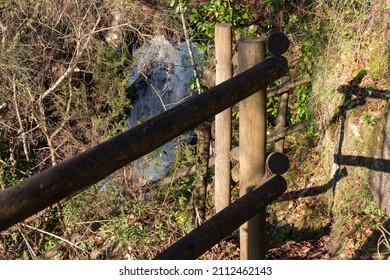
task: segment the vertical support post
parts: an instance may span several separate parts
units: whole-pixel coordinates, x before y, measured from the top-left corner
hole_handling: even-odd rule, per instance
[[[231,166],[230,161],[231,139],[232,132],[231,127],[232,109],[229,108],[216,115],[215,120],[215,148],[216,152],[215,167],[215,204],[216,212],[219,212],[230,204],[230,191],[231,179],[230,172]],[[223,23],[218,23],[215,27],[215,40],[216,62],[216,85],[217,85],[232,77],[232,28],[231,24]]]
[[[240,162],[240,196],[244,196],[248,192],[255,186],[261,184],[265,172],[266,150],[266,90],[261,90],[249,97],[239,103],[239,140],[240,152],[239,156]],[[265,259],[265,255],[266,251],[265,244],[266,235],[265,230],[265,209],[240,227],[240,257],[242,260],[255,259]],[[240,39],[238,43],[238,74],[262,61],[265,56],[265,38],[257,39]]]
[[[278,131],[284,129],[286,125],[287,113],[289,94],[288,92],[283,94],[279,97],[278,108],[278,112],[276,118],[276,131]],[[275,152],[278,152],[283,153],[284,151],[284,138],[281,139],[275,142]],[[281,84],[288,81],[288,77],[282,77],[281,80]]]

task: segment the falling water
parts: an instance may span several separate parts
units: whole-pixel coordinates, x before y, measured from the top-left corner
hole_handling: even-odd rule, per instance
[[[188,98],[189,94],[189,90],[188,86],[193,77],[193,71],[189,59],[188,50],[185,44],[175,47],[162,36],[156,36],[139,49],[135,51],[134,56],[137,62],[132,71],[133,82],[132,86],[134,94],[132,107],[130,115],[127,121],[127,126],[131,128],[142,122],[171,108]],[[175,148],[176,140],[167,143],[155,151],[135,162],[134,176],[143,184],[149,181],[155,181],[167,174],[170,165],[175,158]]]

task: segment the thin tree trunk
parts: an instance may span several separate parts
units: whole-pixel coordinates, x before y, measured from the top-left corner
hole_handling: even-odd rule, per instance
[[[197,132],[198,139],[197,148],[197,158],[195,176],[195,183],[193,193],[194,221],[196,223],[194,224],[199,225],[205,220],[206,204],[207,183],[208,175],[209,148],[210,144],[211,127],[209,123],[205,122],[198,127]]]
[[[205,219],[206,200],[207,184],[208,172],[209,150],[211,135],[211,125],[208,121],[198,126],[198,127],[195,131],[197,135],[197,156],[195,177],[195,181],[193,193],[194,221],[196,225],[200,225]],[[199,74],[198,74],[195,60],[188,34],[184,14],[181,9],[180,15],[182,23],[183,29],[194,74],[198,94],[202,93],[200,82]]]

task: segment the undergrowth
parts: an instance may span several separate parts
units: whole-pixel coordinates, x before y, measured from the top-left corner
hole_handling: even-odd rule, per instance
[[[364,70],[370,79],[364,89],[388,89],[389,49],[385,37],[385,19],[390,7],[385,1],[293,1],[265,1],[268,6],[255,6],[263,9],[268,16],[260,25],[245,26],[246,21],[253,19],[254,11],[233,1],[212,1],[204,3],[181,2],[189,5],[187,10],[193,36],[206,49],[212,49],[213,25],[222,14],[227,21],[233,20],[237,33],[253,36],[261,36],[280,26],[292,42],[288,55],[292,78],[309,73],[312,79],[311,83],[295,88],[289,102],[289,124],[305,120],[311,123],[310,127],[286,138],[285,152],[290,157],[291,167],[286,176],[289,188],[280,199],[268,206],[267,222],[269,247],[275,248],[291,241],[298,242],[315,240],[328,235],[331,239],[324,255],[334,259],[389,258],[390,250],[389,219],[373,199],[367,184],[367,170],[341,166],[337,186],[331,171],[340,140],[340,113],[345,101],[339,86],[348,85],[358,70]],[[67,201],[40,214],[37,219],[14,228],[0,235],[0,259],[32,259],[36,258],[63,259],[150,259],[193,229],[191,202],[193,176],[189,175],[179,178],[175,175],[195,164],[194,145],[182,144],[172,170],[173,180],[162,186],[127,184],[122,170],[110,176],[110,185],[104,180]],[[87,125],[93,127],[87,135],[74,139],[70,130],[62,136],[72,143],[88,140],[96,144],[124,129],[120,107],[125,103],[123,82],[127,77],[123,70],[127,63],[111,49],[94,48],[94,54],[85,56],[83,63],[92,62],[87,72],[93,72],[97,80],[75,88],[78,104],[89,112],[91,99],[82,99],[82,91],[87,85],[94,96],[94,103],[102,114],[93,115],[93,121],[77,125],[77,121],[83,120],[83,111],[75,111],[75,120],[69,124],[78,134]],[[202,259],[238,259],[238,239],[236,231],[204,255]],[[11,166],[9,150],[2,145],[0,167],[2,189],[22,180],[25,169],[19,171]],[[368,134],[380,117],[374,107],[350,107],[349,116],[354,114],[353,123],[358,121]],[[360,153],[368,147],[361,138],[354,139],[348,135],[348,145],[344,144],[344,151]],[[169,19],[164,32],[180,34],[169,10]],[[269,114],[274,117],[278,98],[269,101]],[[63,148],[64,154],[74,154],[85,146]],[[0,95],[0,113],[3,114],[3,98],[10,105],[12,100]],[[114,85],[109,86],[112,73],[119,73]],[[234,3],[237,14],[235,19],[228,4]],[[105,90],[107,100],[100,100],[99,90]],[[211,190],[208,216],[213,215]],[[142,29],[143,39],[150,36],[149,30]],[[65,96],[56,105],[64,109]],[[385,103],[383,99],[377,107],[384,111]],[[237,198],[237,187],[233,187],[232,194]],[[142,13],[153,14],[147,6]],[[1,144],[6,142],[2,134],[0,138]],[[164,22],[160,12],[159,23]],[[208,187],[214,187],[211,179]],[[157,27],[152,23],[150,29]],[[113,120],[119,119],[119,125]],[[0,128],[3,134],[6,128]]]

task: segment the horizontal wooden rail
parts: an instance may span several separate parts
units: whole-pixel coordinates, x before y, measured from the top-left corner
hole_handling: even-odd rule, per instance
[[[276,141],[285,137],[293,133],[305,128],[309,125],[307,121],[305,120],[304,120],[286,127],[282,129],[269,134],[268,136],[267,134],[267,143],[271,142]]]
[[[197,259],[214,245],[262,210],[269,204],[283,194],[287,188],[286,180],[281,175],[275,175],[259,186],[256,187],[233,203],[202,224],[161,253],[154,258],[157,260],[170,260],[175,259],[180,260],[189,259]]]
[[[152,151],[169,141],[204,122],[220,112],[277,80],[287,72],[288,68],[287,60],[283,57],[270,57],[261,63],[229,80],[224,82],[202,94],[188,99],[184,102],[152,119],[112,138],[80,154],[66,160],[35,175],[16,185],[0,191],[0,232],[28,217],[65,198],[76,194],[103,179],[118,169]]]
[[[293,80],[283,84],[279,87],[268,91],[267,94],[267,98],[273,97],[284,93],[298,86],[306,83],[310,81],[310,75],[308,74],[306,74]]]

